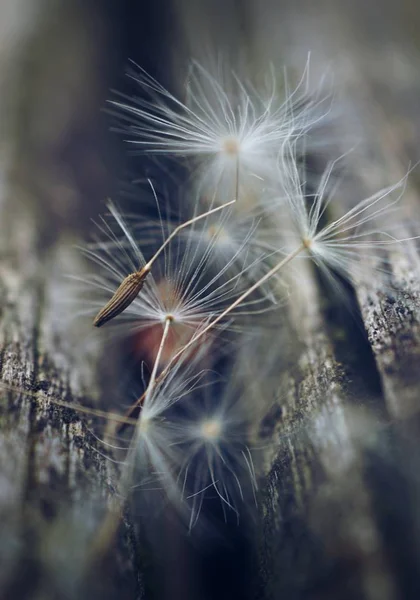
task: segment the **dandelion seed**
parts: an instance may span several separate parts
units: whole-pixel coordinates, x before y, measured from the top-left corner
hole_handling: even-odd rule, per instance
[[[256,265],[251,261],[236,268],[234,263],[241,261],[247,238],[224,266],[219,265],[213,270],[215,251],[214,239],[207,244],[197,245],[191,241],[187,243],[178,237],[174,239],[173,231],[167,235],[162,221],[162,242],[159,247],[159,260],[155,261],[153,270],[144,281],[142,291],[120,315],[117,322],[112,321],[109,333],[113,335],[117,331],[119,336],[128,333],[138,335],[149,328],[163,325],[167,317],[171,316],[171,333],[167,340],[179,337],[179,343],[167,343],[165,355],[172,345],[174,354],[178,352],[180,344],[190,340],[198,328],[218,314],[238,295],[247,283],[245,277]],[[103,293],[110,294],[120,283],[140,265],[140,270],[152,262],[145,259],[132,233],[117,210],[111,206],[111,213],[124,237],[117,236],[105,220],[101,231],[111,239],[103,243],[99,242],[84,252],[101,269],[88,280],[82,280],[84,289],[89,295],[83,302],[83,312],[89,314],[92,309],[99,307],[103,310]],[[255,314],[272,307],[272,301],[263,294],[257,294],[241,305],[241,314]],[[137,337],[141,346],[147,338]],[[241,322],[234,327],[243,327]],[[165,243],[171,237],[171,244]],[[206,214],[213,214],[213,209]]]
[[[97,315],[93,322],[93,326],[100,327],[104,324],[120,314],[122,312],[133,302],[140,292],[143,287],[146,278],[150,271],[150,267],[146,266],[137,272],[129,275],[124,279],[111,299]]]
[[[192,347],[215,326],[229,315],[253,293],[298,257],[306,255],[322,268],[337,270],[347,279],[353,279],[352,269],[359,260],[359,252],[368,250],[375,251],[419,237],[405,238],[398,238],[376,227],[376,218],[393,210],[403,194],[406,178],[360,202],[341,217],[326,225],[317,232],[317,226],[321,223],[321,218],[333,196],[325,194],[326,186],[333,164],[327,169],[311,208],[307,208],[301,188],[300,180],[296,171],[295,184],[289,188],[289,199],[297,230],[299,240],[293,250],[288,253],[259,279],[238,296],[230,305],[212,320],[181,349],[174,356],[162,372],[163,377],[170,368],[172,363]],[[401,190],[396,199],[389,201],[390,194],[399,189]],[[128,417],[136,405],[127,413]],[[365,231],[361,231],[361,227],[367,227]],[[141,397],[137,402],[141,402]]]
[[[133,98],[127,102],[112,101],[129,124],[128,133],[132,136],[129,142],[150,153],[195,157],[201,163],[200,194],[210,185],[210,189],[217,190],[221,198],[227,193],[238,199],[241,188],[248,188],[252,180],[272,177],[278,151],[284,141],[301,137],[320,117],[315,115],[314,106],[307,97],[304,84],[308,71],[308,64],[301,79],[294,91],[290,93],[286,85],[284,102],[278,102],[278,86],[274,74],[270,72],[270,83],[265,94],[258,93],[250,84],[241,82],[235,74],[219,79],[214,77],[199,64],[193,63],[189,73],[186,88],[186,99],[183,103],[138,66],[128,75],[140,85],[146,98]]]
[[[212,213],[180,234],[180,245],[197,265],[203,256],[211,247],[211,258],[207,265],[207,269],[216,272],[224,271],[223,279],[227,280],[240,276],[247,282],[252,282],[257,279],[272,266],[273,247],[266,238],[267,219],[264,208],[248,210],[237,210],[238,204],[236,203],[221,213]],[[156,243],[157,224],[153,226],[148,220],[144,226],[137,223],[136,231],[144,243],[153,247]],[[269,310],[269,303],[277,303],[276,294],[272,287],[279,288],[283,282],[277,278],[275,282],[268,284],[261,289],[262,295],[268,301],[265,306],[261,302],[261,311]],[[193,214],[200,214],[200,199],[193,204]],[[230,265],[229,269],[225,269],[225,265]]]
[[[119,485],[119,491],[123,504],[131,497],[136,510],[144,510],[148,517],[168,503],[182,514],[185,510],[180,487],[176,477],[177,467],[181,462],[174,434],[175,428],[170,419],[171,409],[190,395],[197,386],[203,375],[202,371],[197,372],[196,367],[201,362],[202,354],[206,352],[206,348],[202,348],[196,354],[193,361],[186,361],[184,356],[165,378],[156,379],[162,352],[169,329],[171,319],[167,319],[145,397],[143,408],[134,427],[134,432],[122,468]],[[98,560],[117,532],[122,512],[117,513],[109,510],[101,524],[91,548],[91,559]]]
[[[177,476],[177,471],[182,459],[177,442],[179,431],[179,419],[174,418],[177,406],[184,403],[198,387],[206,372],[199,368],[208,348],[203,344],[191,360],[185,355],[165,377],[157,381],[157,376],[161,354],[169,327],[168,323],[163,333],[159,350],[152,372],[142,408],[131,442],[122,477],[122,490],[147,490],[152,482],[153,488],[162,491],[166,499],[179,509],[183,511],[181,490]]]
[[[137,271],[128,275],[119,286],[117,290],[107,304],[102,308],[93,321],[94,326],[99,327],[117,316],[125,310],[136,298],[144,286],[145,280],[152,268],[153,264],[171,241],[182,229],[191,225],[197,221],[230,205],[235,201],[223,205],[212,209],[191,219],[175,228],[150,260]],[[120,225],[130,242],[133,242],[132,237],[112,204],[108,203],[111,213]]]
[[[253,435],[264,413],[262,391],[265,387],[265,377],[267,372],[264,365],[262,372],[255,373],[249,367],[249,349],[245,350],[246,344],[242,343],[236,349],[228,381],[217,378],[214,373],[208,373],[199,393],[187,400],[182,421],[178,423],[178,432],[177,437],[183,461],[179,469],[178,480],[182,483],[183,495],[189,507],[189,529],[193,528],[197,523],[204,508],[206,499],[216,498],[219,502],[222,515],[227,521],[231,512],[238,521],[244,510],[249,511],[256,503],[257,477],[251,445]],[[248,365],[248,372],[240,371],[242,354]],[[252,338],[244,340],[250,342]]]
[[[329,221],[332,212],[336,217],[339,207],[334,205],[334,211],[330,210],[339,196],[339,180],[333,186],[329,185],[331,176],[342,156],[329,164],[323,175],[315,194],[307,196],[295,163],[294,169],[289,165],[288,178],[284,180],[288,207],[295,226],[295,233],[302,243],[307,253],[328,277],[338,274],[350,281],[360,278],[363,274],[360,258],[362,251],[364,255],[370,252],[377,255],[390,246],[406,242],[409,238],[399,237],[392,232],[400,225],[400,220],[395,218],[399,204],[405,190],[408,173],[398,182],[382,189],[357,203],[346,213]],[[394,220],[391,225],[385,221],[391,214]],[[281,166],[279,172],[284,173]],[[395,191],[397,196],[392,197]]]

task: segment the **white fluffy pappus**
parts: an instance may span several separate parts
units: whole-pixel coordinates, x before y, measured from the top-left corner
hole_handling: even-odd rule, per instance
[[[244,239],[223,265],[217,257],[217,234],[206,243],[198,244],[191,235],[184,238],[178,236],[167,245],[147,277],[139,294],[125,310],[105,327],[110,338],[115,335],[119,337],[129,334],[140,334],[149,329],[139,341],[140,345],[153,346],[148,353],[154,358],[160,339],[162,330],[166,322],[171,322],[162,364],[169,361],[175,351],[192,338],[202,326],[220,314],[247,285],[246,273],[255,267],[256,259],[244,261],[244,255],[249,237]],[[133,234],[120,213],[113,205],[109,204],[112,221],[103,220],[100,227],[106,240],[97,242],[89,248],[83,250],[89,259],[99,267],[98,272],[81,281],[83,294],[82,303],[82,314],[93,316],[114,293],[126,276],[144,266],[147,262]],[[241,305],[241,313],[255,313],[272,304],[264,295],[260,295]],[[170,234],[171,226],[161,221],[160,237],[154,242],[158,248]],[[146,244],[149,252],[153,252],[150,241]],[[226,321],[221,326],[226,327]]]
[[[152,372],[149,384],[144,395],[140,412],[123,466],[120,489],[123,496],[127,497],[132,494],[136,508],[149,514],[150,509],[159,510],[168,503],[183,517],[189,509],[184,501],[179,478],[179,466],[184,460],[182,450],[178,444],[179,432],[182,427],[183,406],[200,386],[207,372],[200,367],[208,348],[203,345],[198,348],[193,357],[183,356],[163,378],[156,379],[160,357],[159,352]]]
[[[178,478],[182,486],[183,496],[189,508],[189,529],[195,527],[199,521],[204,524],[215,517],[214,500],[219,504],[221,517],[226,521],[233,517],[237,521],[245,514],[249,515],[257,503],[258,469],[255,465],[254,449],[260,427],[271,406],[273,391],[268,377],[270,373],[278,373],[278,362],[267,355],[266,360],[252,360],[253,352],[265,337],[254,332],[238,340],[226,373],[222,378],[211,372],[207,373],[199,393],[187,400],[182,420],[179,424],[177,436],[183,462],[180,466]]]
[[[306,253],[332,282],[337,274],[351,282],[372,274],[366,273],[366,266],[360,258],[369,256],[382,257],[384,261],[390,246],[398,245],[403,248],[404,243],[418,238],[418,236],[408,237],[401,235],[403,218],[400,202],[403,196],[409,172],[400,180],[357,202],[351,202],[351,208],[344,213],[341,207],[349,205],[348,199],[343,203],[343,196],[349,194],[338,177],[332,184],[331,177],[344,155],[329,163],[320,180],[315,193],[305,193],[305,183],[294,162],[288,161],[288,177],[283,180],[289,213],[294,226],[292,237],[294,246],[301,243]],[[279,175],[284,172],[280,164]]]
[[[376,193],[362,200],[341,216],[330,221],[328,220],[327,209],[337,196],[337,189],[327,191],[327,184],[335,163],[331,163],[326,170],[315,195],[306,197],[299,172],[296,165],[291,178],[285,184],[286,196],[294,226],[289,232],[289,236],[294,242],[283,247],[279,244],[277,251],[284,256],[258,279],[247,288],[226,308],[212,320],[181,349],[170,361],[175,361],[184,352],[188,350],[219,323],[231,315],[254,293],[289,266],[295,266],[299,259],[309,258],[316,263],[333,283],[337,283],[336,274],[340,275],[351,282],[367,274],[360,258],[370,252],[374,255],[397,245],[403,247],[405,242],[418,239],[419,236],[399,237],[392,233],[392,226],[388,229],[381,228],[378,223],[383,217],[394,213],[403,194],[407,176],[395,184]],[[397,230],[401,221],[397,218]],[[299,277],[298,269],[295,276]],[[397,193],[393,199],[393,192]]]
[[[215,498],[220,507],[221,515],[227,522],[230,514],[236,520],[256,506],[257,479],[252,448],[252,431],[257,425],[261,410],[262,377],[245,377],[237,371],[234,360],[230,379],[223,381],[214,371],[204,370],[200,367],[205,349],[200,348],[190,361],[183,356],[163,378],[155,379],[156,370],[151,379],[123,466],[120,488],[120,495],[125,499],[131,498],[135,511],[148,517],[156,517],[159,512],[170,507],[173,512],[190,531],[199,524],[204,532],[216,519],[214,506],[209,508],[208,502]],[[249,390],[244,390],[244,380],[258,390],[258,394],[249,394]]]
[[[140,150],[150,153],[192,157],[198,161],[199,171],[199,192],[204,195],[216,191],[221,202],[241,196],[241,188],[247,189],[256,182],[272,177],[275,170],[277,154],[284,140],[300,138],[316,123],[322,120],[321,108],[324,99],[309,97],[307,93],[308,62],[302,76],[294,90],[290,91],[286,76],[282,75],[280,83],[273,69],[268,72],[264,91],[257,90],[248,82],[241,81],[233,72],[226,73],[220,67],[215,77],[198,63],[192,62],[185,86],[185,99],[181,100],[161,85],[137,65],[128,75],[139,84],[142,96],[110,101],[118,110],[121,118],[128,123],[124,130],[130,136],[127,140]]]
[[[220,282],[241,278],[243,286],[250,285],[272,266],[275,252],[266,235],[266,230],[270,225],[264,207],[247,210],[239,207],[239,203],[235,202],[221,211],[211,213],[182,231],[177,242],[197,266],[202,256],[211,249],[211,258],[207,265],[208,273],[220,274]],[[252,309],[250,303],[243,309],[243,313],[253,315],[273,309],[277,305],[281,280],[272,278],[254,297],[255,305]],[[147,247],[155,248],[168,233],[162,234],[162,225],[148,220],[137,219],[137,224],[133,226],[136,233]],[[194,216],[202,214],[214,205],[204,206],[197,197],[195,202],[186,203]],[[176,226],[168,225],[168,232]]]

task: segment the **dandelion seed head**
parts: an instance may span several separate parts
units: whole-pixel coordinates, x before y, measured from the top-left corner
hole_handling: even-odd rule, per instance
[[[222,425],[221,421],[216,418],[210,418],[212,419],[207,419],[202,422],[199,427],[199,432],[204,440],[210,443],[213,443],[219,439],[222,432]]]
[[[274,70],[270,69],[256,88],[247,77],[241,78],[229,69],[221,68],[209,71],[197,62],[192,62],[183,91],[179,97],[171,93],[139,67],[135,66],[128,74],[140,87],[141,95],[133,98],[125,97],[111,102],[117,109],[123,123],[122,128],[127,135],[127,141],[142,152],[181,157],[191,157],[196,161],[191,173],[200,192],[211,193],[217,188],[224,199],[239,189],[262,187],[264,182],[275,176],[276,157],[282,144],[286,141],[301,139],[321,118],[319,109],[325,99],[308,97],[307,79],[309,71],[308,64],[295,88],[290,89],[286,75],[282,73],[280,83]]]
[[[333,177],[337,167],[346,157],[348,153],[329,163],[322,175],[315,190],[306,189],[305,173],[298,170],[294,145],[287,144],[282,147],[282,152],[289,155],[287,177],[284,177],[285,170],[280,166],[279,178],[283,176],[283,184],[286,196],[286,206],[291,226],[288,236],[293,240],[291,249],[296,248],[299,242],[337,290],[338,286],[337,275],[351,281],[366,277],[367,273],[364,265],[368,254],[375,256],[382,255],[384,261],[390,246],[406,241],[398,235],[395,218],[398,205],[402,197],[406,183],[407,175],[397,182],[355,202],[342,186],[342,177]],[[342,211],[343,197],[347,193],[345,205],[350,206],[346,213]],[[278,221],[277,227],[284,236],[284,224]],[[280,156],[280,165],[285,162]],[[393,222],[388,219],[392,214]]]
[[[226,153],[228,155],[235,157],[239,155],[241,148],[241,144],[239,140],[239,139],[233,137],[229,137],[224,140],[223,141],[221,150]]]
[[[264,302],[278,302],[270,288],[278,272],[301,255],[310,256],[317,265],[350,278],[360,250],[370,248],[374,250],[399,240],[384,235],[375,222],[383,212],[380,205],[398,185],[381,191],[358,203],[340,217],[336,210],[338,194],[330,179],[337,161],[331,162],[314,188],[305,185],[306,134],[321,115],[312,120],[306,97],[298,91],[290,92],[286,83],[282,98],[274,77],[270,94],[261,93],[232,74],[228,86],[195,63],[190,73],[183,101],[171,94],[143,71],[131,76],[142,86],[143,97],[114,103],[127,118],[130,142],[146,152],[187,158],[194,192],[185,203],[189,218],[180,225],[174,220],[165,222],[155,193],[159,223],[146,223],[151,235],[145,248],[130,229],[114,207],[110,211],[120,231],[118,235],[104,220],[102,230],[111,240],[88,253],[104,272],[93,279],[95,287],[109,294],[122,279],[151,266],[140,294],[135,288],[115,325],[127,324],[150,368],[149,383],[134,407],[141,407],[127,460],[135,466],[127,471],[133,488],[153,480],[174,506],[182,512],[188,507],[190,529],[197,522],[206,496],[219,499],[224,515],[230,511],[239,518],[241,504],[256,498],[258,478],[252,447],[272,396],[271,387],[278,384],[280,350],[272,344],[272,337],[260,338],[258,346],[242,337],[224,366],[224,382],[209,369],[223,362],[207,350],[219,347],[211,338],[215,327],[226,328],[241,314],[249,316],[265,311]],[[270,185],[284,193],[288,221],[268,213],[265,192]],[[282,237],[289,223],[295,246],[283,259],[279,241],[272,245],[265,234],[273,219]],[[200,201],[210,205],[200,221]],[[248,319],[254,332],[258,329],[254,319]],[[122,301],[127,290],[123,284]]]

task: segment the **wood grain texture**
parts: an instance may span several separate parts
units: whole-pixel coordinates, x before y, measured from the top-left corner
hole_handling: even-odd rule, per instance
[[[371,275],[355,284],[346,308],[337,312],[336,302],[317,275],[310,274],[302,285],[308,292],[299,317],[292,320],[292,335],[302,342],[295,371],[284,374],[286,392],[279,397],[281,416],[277,421],[277,451],[269,457],[267,467],[268,483],[263,485],[260,579],[260,598],[313,598],[414,599],[420,595],[419,565],[420,561],[419,527],[420,469],[419,435],[420,393],[420,298],[419,294],[420,264],[418,241],[412,240],[373,257],[361,251],[360,264]],[[354,180],[328,217],[337,216],[373,191],[397,181],[406,173],[400,157],[403,143],[382,113],[368,81],[359,80],[347,90],[349,98],[363,90],[363,104],[357,108],[366,119],[363,124],[370,143],[368,152],[354,170]],[[402,201],[402,220],[406,220],[399,233],[404,238],[418,234],[420,203],[414,180],[408,182]],[[355,62],[353,67],[360,77],[364,66]]]
[[[6,202],[1,221],[0,277],[1,301],[0,334],[0,412],[0,518],[2,525],[0,548],[0,594],[2,598],[80,597],[143,598],[143,591],[132,527],[124,521],[119,536],[100,565],[89,566],[87,555],[91,542],[115,493],[119,474],[112,463],[103,456],[103,448],[90,431],[97,429],[75,410],[55,405],[49,398],[85,405],[91,404],[98,389],[95,383],[95,352],[81,358],[80,348],[69,341],[74,338],[64,315],[62,273],[71,267],[72,253],[68,239],[59,237],[47,248],[38,245],[36,220],[21,211],[22,206],[12,210]]]
[[[368,455],[376,446],[384,428],[382,397],[376,381],[364,382],[364,376],[373,365],[373,361],[360,346],[363,342],[362,332],[351,335],[351,328],[359,325],[350,321],[350,328],[346,332],[340,319],[330,313],[328,323],[320,302],[320,293],[313,273],[309,269],[301,283],[308,296],[293,320],[294,334],[302,343],[296,368],[284,374],[278,400],[281,411],[275,435],[277,451],[269,458],[266,469],[268,480],[263,486],[261,546],[261,570],[263,581],[259,598],[396,598],[397,585],[382,538],[381,528],[377,522],[375,491],[366,478]],[[357,359],[357,349],[363,353]]]

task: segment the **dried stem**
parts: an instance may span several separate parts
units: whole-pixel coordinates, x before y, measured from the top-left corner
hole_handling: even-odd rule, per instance
[[[96,316],[93,322],[93,326],[100,327],[120,314],[134,301],[142,289],[146,279],[151,270],[152,266],[162,252],[177,234],[183,229],[202,219],[223,209],[235,203],[235,199],[220,206],[216,207],[190,219],[175,228],[150,260],[142,267],[137,272],[129,274],[122,282],[112,297]],[[238,180],[237,182],[237,191],[238,189]]]
[[[211,209],[199,215],[194,217],[183,223],[177,226],[171,233],[162,245],[148,262],[145,266],[150,270],[153,264],[162,252],[175,236],[183,229],[206,217],[219,211],[235,203],[236,201],[236,197],[235,199],[226,203],[222,205]]]
[[[32,398],[36,401],[50,402],[56,406],[69,409],[94,417],[102,418],[126,425],[136,425],[137,420],[128,418],[122,415],[90,407],[87,407],[74,402],[67,402],[55,397],[44,395],[41,391],[36,392],[15,386],[0,382],[0,388],[12,393],[23,394]]]
[[[305,242],[297,248],[278,263],[242,294],[219,315],[213,320],[195,336],[173,356],[167,365],[160,374],[155,383],[156,383],[167,374],[174,362],[187,350],[193,345],[225,317],[233,311],[238,306],[250,295],[259,288],[285,266],[301,253],[308,248],[308,244]],[[136,408],[142,405],[150,389],[150,384],[147,390],[130,408],[126,415],[128,418]]]
[[[88,564],[101,560],[109,548],[112,540],[116,535],[122,516],[122,506],[120,511],[110,509],[107,513],[100,527],[97,535],[90,549]],[[123,499],[127,497],[133,472],[134,462],[134,455],[137,451],[137,440],[142,435],[141,418],[136,421],[136,430],[135,441],[124,463],[124,468],[120,480],[120,489]],[[170,316],[166,316],[164,328],[158,351],[149,382],[145,395],[145,401],[148,401],[154,389],[157,379],[157,373],[166,340],[174,319]]]

